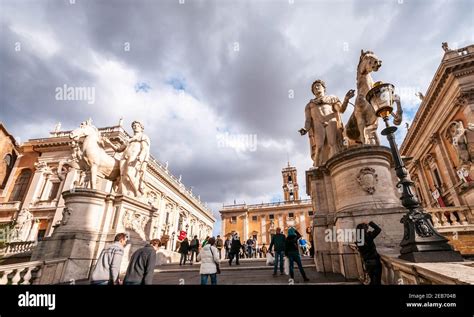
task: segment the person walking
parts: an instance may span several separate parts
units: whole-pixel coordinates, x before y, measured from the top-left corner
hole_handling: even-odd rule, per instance
[[[98,285],[112,285],[121,284],[122,282],[119,278],[120,268],[124,252],[124,248],[128,240],[127,233],[118,233],[114,238],[114,243],[108,247],[103,249],[97,260],[96,264],[92,272],[91,277],[91,284]]]
[[[373,222],[357,224],[356,228],[358,230],[362,230],[364,235],[364,241],[357,242],[356,244],[362,258],[367,272],[370,278],[370,285],[381,285],[382,266],[379,253],[378,254],[374,240],[381,232],[381,228]],[[368,232],[369,226],[375,230],[369,231]]]
[[[274,267],[273,276],[277,276],[278,264],[280,265],[280,274],[283,275],[284,273],[284,263],[285,243],[286,239],[284,234],[281,233],[281,228],[278,227],[276,230],[276,234],[272,237],[270,245],[268,249],[268,252],[272,253],[272,249],[274,246],[275,250],[274,261]]]
[[[194,255],[196,255],[196,259],[197,261],[197,256],[199,252],[199,241],[197,237],[197,235],[196,234],[190,244],[190,250],[191,254],[190,265],[194,264],[193,263],[194,257]]]
[[[291,227],[288,230],[288,236],[286,240],[285,247],[285,254],[288,258],[289,262],[289,271],[291,279],[294,279],[294,262],[296,262],[299,270],[305,282],[309,281],[306,275],[302,265],[301,258],[298,247],[298,239],[302,237],[295,228]]]
[[[249,237],[249,238],[246,243],[247,245],[247,254],[248,258],[252,258],[254,245],[254,241],[252,237]]]
[[[307,242],[303,237],[299,239],[299,245],[301,250],[301,254],[304,255],[308,254],[307,253]]]
[[[185,265],[186,263],[187,258],[189,250],[189,243],[187,238],[184,238],[180,245],[179,252],[181,254],[180,261],[180,265]]]
[[[268,251],[267,247],[266,247],[265,243],[263,243],[261,249],[261,253],[263,256],[263,258],[266,258],[266,255]]]
[[[124,285],[151,285],[153,281],[153,277],[154,271],[156,264],[156,254],[161,244],[159,239],[152,239],[150,243],[134,252],[128,266],[126,274],[124,280]]]
[[[242,245],[239,237],[238,234],[234,234],[234,237],[233,235],[231,246],[229,254],[229,265],[230,267],[235,256],[236,260],[236,265],[240,265],[239,260],[239,253],[242,248],[243,250],[243,246]]]
[[[207,236],[206,237],[202,243],[202,247],[203,247],[208,243],[208,239],[211,237]]]
[[[217,285],[217,275],[219,263],[218,250],[214,245],[216,240],[213,237],[208,239],[206,244],[198,255],[197,258],[198,261],[201,261],[200,269],[201,281],[201,285],[206,285],[210,276],[211,281],[211,285]]]
[[[231,236],[227,236],[227,237],[224,243],[225,253],[225,259],[228,259],[229,257],[229,252],[231,247],[232,239],[231,241]]]
[[[221,235],[217,235],[216,243],[216,247],[218,251],[219,257],[220,260],[222,257],[222,249],[224,245],[224,243],[221,237],[219,236]]]

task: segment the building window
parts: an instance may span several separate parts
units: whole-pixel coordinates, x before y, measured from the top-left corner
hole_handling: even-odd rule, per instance
[[[258,219],[258,217],[256,216],[252,216],[252,221],[257,221]]]
[[[292,218],[294,218],[294,213],[289,213],[289,217]]]
[[[32,172],[28,169],[23,169],[21,173],[17,179],[16,180],[14,187],[10,196],[10,201],[23,201],[24,198],[27,192]]]
[[[274,214],[270,214],[269,217],[270,220],[273,220],[274,218]]]
[[[16,159],[16,155],[12,154],[6,154],[5,158],[4,156],[5,172],[4,179],[0,181],[0,189],[4,189],[6,186],[7,182],[12,170]]]
[[[442,188],[442,184],[441,179],[439,174],[438,169],[434,169],[434,174],[437,185],[437,187],[441,189]]]
[[[232,216],[231,219],[231,223],[236,223],[237,221],[237,217],[236,216]]]
[[[315,215],[314,214],[314,212],[312,211],[308,211],[308,215],[311,216]]]
[[[53,200],[57,198],[60,185],[60,182],[53,182],[51,188],[50,193],[48,199],[49,201]]]
[[[46,219],[42,219],[39,221],[38,228],[37,237],[37,241],[41,241],[45,237],[47,229],[48,229],[49,221]]]

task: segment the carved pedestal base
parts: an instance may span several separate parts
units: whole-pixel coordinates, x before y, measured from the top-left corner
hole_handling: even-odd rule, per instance
[[[341,232],[345,234],[350,230],[355,230],[356,226],[360,223],[373,221],[382,228],[382,232],[375,241],[378,247],[384,247],[393,248],[398,246],[403,236],[403,227],[399,221],[406,212],[397,195],[395,176],[391,164],[391,154],[388,148],[380,146],[364,146],[346,150],[334,156],[322,167],[306,171],[306,182],[307,194],[311,196],[315,213],[313,224],[313,236],[315,243],[315,260],[318,271],[341,273],[348,278],[358,278],[357,266],[359,261],[350,245],[349,241],[334,240],[334,232]]]
[[[115,196],[102,191],[87,189],[76,189],[72,191],[63,192],[67,212],[65,212],[60,226],[53,232],[52,236],[41,241],[32,256],[32,260],[43,260],[63,258],[68,259],[59,282],[67,282],[72,279],[77,280],[88,279],[96,260],[103,248],[112,243],[116,234],[122,232],[128,233],[131,242],[126,246],[121,268],[121,272],[125,272],[131,255],[135,250],[143,246],[152,236],[150,221],[156,214],[156,209],[135,199],[122,196]]]

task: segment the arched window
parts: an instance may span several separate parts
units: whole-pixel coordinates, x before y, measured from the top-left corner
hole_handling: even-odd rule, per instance
[[[0,180],[0,189],[4,189],[5,188],[12,170],[16,160],[16,155],[13,151],[13,153],[9,153],[5,155],[3,165],[4,163],[5,168],[5,172],[4,179],[2,180]]]
[[[23,201],[24,198],[27,192],[31,177],[32,173],[30,169],[23,169],[18,177],[15,182],[15,184],[10,196],[10,201]]]

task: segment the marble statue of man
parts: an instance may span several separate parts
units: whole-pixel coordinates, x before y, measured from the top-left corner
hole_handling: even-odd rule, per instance
[[[29,211],[27,208],[23,208],[18,214],[15,223],[15,225],[12,232],[11,237],[10,237],[12,241],[25,241],[28,234],[31,228],[31,227],[33,220],[33,216]]]
[[[474,143],[474,125],[469,124],[466,130],[462,121],[453,121],[449,126],[446,135],[450,140],[452,145],[456,151],[459,159],[459,162],[463,165],[472,165],[474,162],[474,149],[472,145],[470,145]]]
[[[124,152],[120,164],[120,192],[124,194],[132,194],[135,198],[144,194],[144,178],[149,157],[150,145],[150,140],[148,136],[143,133],[144,128],[143,124],[138,121],[134,121],[132,124],[134,135],[128,140],[128,144],[122,146],[122,147],[116,150],[119,152]]]
[[[354,90],[349,90],[346,94],[344,101],[342,102],[335,96],[329,95],[325,95],[326,86],[323,80],[316,80],[312,85],[312,91],[315,96],[307,105],[305,109],[305,127],[299,130],[301,135],[308,133],[310,142],[311,154],[313,161],[313,166],[318,167],[324,165],[326,161],[342,149],[344,140],[343,133],[343,125],[341,115],[346,109],[349,101],[355,94]]]

